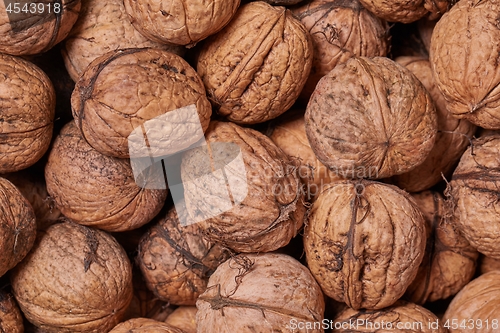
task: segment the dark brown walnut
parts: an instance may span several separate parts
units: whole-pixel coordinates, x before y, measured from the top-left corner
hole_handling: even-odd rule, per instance
[[[489,257],[483,256],[481,256],[479,262],[480,262],[479,269],[479,273],[482,274],[488,273],[488,272],[496,270],[500,270],[500,259],[494,259]]]
[[[32,247],[35,241],[36,235],[36,221],[33,209],[27,199],[24,198],[22,194],[11,182],[4,178],[0,177],[0,276],[2,276],[8,271],[14,267],[25,257]]]
[[[302,99],[308,100],[319,80],[339,63],[343,63],[353,56],[364,56],[368,57],[381,56],[386,56],[389,44],[389,26],[385,21],[377,17],[363,7],[358,0],[315,0],[294,9],[293,13],[299,18],[309,32],[312,38],[314,51],[311,72],[301,94]]]
[[[476,126],[464,119],[458,119],[446,110],[446,102],[443,96],[437,87],[433,78],[430,63],[427,59],[416,57],[398,57],[395,61],[409,69],[422,83],[429,92],[436,107],[438,123],[438,131],[434,146],[425,160],[419,165],[407,173],[395,176],[390,181],[409,192],[419,192],[428,189],[443,180],[443,175],[446,177],[450,176],[456,164],[469,144],[472,137],[476,130]]]
[[[147,318],[134,318],[121,323],[112,329],[109,333],[157,333],[186,333],[180,329],[165,323],[151,319]]]
[[[45,177],[47,185],[47,191],[62,214],[74,222],[108,231],[124,231],[137,228],[147,223],[157,215],[163,206],[168,190],[145,189],[138,186],[134,177],[129,159],[120,159],[104,155],[95,150],[84,140],[75,124],[71,122],[66,125],[55,140],[49,155],[47,164],[45,168]]]
[[[437,116],[431,97],[419,80],[407,69],[387,58],[379,57],[371,58],[355,57],[350,59],[344,64],[340,64],[320,80],[307,106],[305,117],[306,131],[311,147],[321,162],[342,176],[352,178],[384,178],[408,172],[424,161],[434,145],[437,129]]]
[[[48,333],[78,332],[95,333],[108,331],[121,321],[132,298],[132,268],[125,252],[112,236],[102,231],[67,222],[51,225],[46,231],[40,232],[32,251],[28,255],[12,272],[11,279],[13,293],[22,311],[28,320]]]
[[[371,181],[362,180],[337,182],[331,184],[318,196],[309,213],[304,234],[304,246],[308,266],[326,295],[340,302],[344,302],[353,309],[381,309],[395,303],[404,293],[415,277],[425,252],[425,225],[424,218],[413,199],[405,192],[393,186]]]
[[[432,33],[436,24],[438,20],[432,20],[425,18],[423,18],[417,22],[417,27],[419,35],[420,38],[423,43],[425,48],[428,53],[430,52],[430,47],[432,35]]]
[[[48,149],[52,136],[55,107],[55,93],[52,83],[44,72],[32,63],[17,57],[0,54],[0,153],[0,173],[12,172],[27,168],[39,160]]]
[[[489,129],[500,129],[500,67],[497,61],[500,35],[497,12],[500,4],[497,0],[480,1],[476,0],[460,1],[447,13],[439,20],[434,29],[431,41],[430,58],[436,83],[446,99],[448,111],[458,118],[467,120],[479,126]]]
[[[233,20],[220,32],[206,41],[201,49],[197,62],[197,70],[205,85],[208,94],[219,113],[231,121],[241,124],[256,124],[275,118],[290,108],[298,97],[308,77],[312,65],[313,51],[311,38],[306,28],[284,7],[274,7],[261,1],[255,1],[240,7]]]
[[[196,333],[196,318],[197,308],[194,306],[181,306],[178,308],[169,315],[165,321],[166,323],[181,329],[186,333]]]
[[[428,14],[431,19],[439,17],[449,9],[453,0],[390,0],[388,1],[384,0],[360,0],[364,7],[366,8],[377,16],[390,22],[410,23],[422,18]]]
[[[393,332],[398,333],[448,333],[448,331],[435,314],[423,307],[413,303],[402,301],[398,301],[393,306],[379,310],[355,310],[348,308],[337,315],[333,321],[337,327],[331,331],[334,333],[363,333],[361,332],[370,333],[376,332],[385,333]],[[342,326],[351,329],[341,329]]]
[[[14,298],[11,294],[0,290],[0,332],[9,333],[23,333],[24,331],[23,318]]]
[[[148,287],[159,299],[175,305],[195,305],[197,297],[205,291],[209,276],[213,273],[219,264],[228,259],[230,252],[219,245],[211,243],[204,239],[202,230],[198,224],[184,226],[180,224],[186,218],[178,218],[177,212],[174,205],[168,211],[161,215],[155,220],[156,224],[143,236],[139,245],[136,259]],[[185,209],[178,214],[187,214]]]
[[[237,252],[266,252],[275,250],[288,244],[302,226],[305,211],[304,202],[304,194],[301,190],[301,182],[296,171],[298,165],[291,159],[266,136],[252,129],[244,128],[232,123],[218,122],[213,121],[210,125],[205,136],[208,145],[191,150],[184,154],[181,165],[181,176],[184,187],[185,202],[190,224],[196,223],[210,241],[221,244]]]
[[[114,0],[107,1],[91,0],[82,1],[82,5],[78,19],[67,38],[65,40],[64,45],[61,49],[66,67],[72,79],[76,82],[81,74],[92,61],[110,51],[127,48],[139,48],[150,47],[167,50],[177,54],[183,53],[183,48],[168,45],[151,41],[136,30],[131,23],[125,10],[124,1]]]
[[[465,321],[468,325],[450,325],[449,333],[490,333],[497,332],[500,327],[500,321],[498,317],[498,310],[500,306],[500,271],[493,271],[480,276],[465,286],[453,299],[447,309],[442,320],[449,323],[456,320],[459,324]],[[474,325],[470,325],[470,320],[475,318]]]
[[[86,69],[77,82],[71,98],[73,116],[86,141],[97,150],[106,155],[123,158],[148,156],[146,143],[142,146],[142,140],[146,140],[155,156],[173,154],[197,142],[208,125],[212,111],[210,103],[207,98],[203,84],[195,70],[181,57],[170,52],[157,49],[127,49],[112,51],[94,60]]]
[[[497,157],[500,152],[500,136],[492,135],[473,140],[471,146],[466,150],[453,174],[448,190],[448,194],[455,206],[455,214],[460,228],[463,234],[473,247],[483,254],[496,259],[500,259],[500,204],[498,200],[500,180],[500,161]]]
[[[198,310],[196,315],[197,333],[226,333],[277,332],[290,333],[299,331],[292,328],[291,323],[296,322],[307,323],[322,322],[325,308],[324,298],[320,288],[307,268],[298,261],[284,254],[266,253],[268,254],[245,254],[234,257],[223,263],[210,278],[208,288],[199,298],[196,305]],[[324,332],[316,328],[306,331],[310,333]]]
[[[17,1],[5,1],[0,4],[0,52],[15,55],[31,55],[45,52],[60,42],[67,36],[78,17],[81,5],[81,0],[51,0],[40,2],[32,2],[24,0]]]
[[[186,1],[172,0],[158,2],[151,0],[124,0],[126,10],[134,27],[149,39],[162,43],[192,46],[198,42],[220,31],[232,18],[235,14],[240,4],[240,0],[230,0],[226,1],[214,0],[207,1],[197,0]]]
[[[305,196],[306,200],[312,200],[322,191],[324,187],[333,181],[343,179],[337,174],[329,169],[317,159],[309,144],[306,134],[303,112],[297,112],[291,115],[288,112],[277,119],[270,135],[271,140],[288,155],[292,158],[300,162],[300,166],[297,170],[300,178],[305,186]]]
[[[461,234],[457,224],[449,215],[443,196],[437,192],[426,191],[412,195],[424,215],[426,224],[427,240],[425,254],[416,277],[407,290],[406,295],[412,302],[419,304],[445,299],[455,294],[473,278],[475,272],[478,253]]]

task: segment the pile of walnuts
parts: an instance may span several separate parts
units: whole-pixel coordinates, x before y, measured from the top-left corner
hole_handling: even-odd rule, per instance
[[[200,333],[458,332],[497,332],[500,328],[500,87],[500,0],[271,0],[257,1],[49,0],[41,3],[3,1],[0,11],[0,333],[139,332]]]

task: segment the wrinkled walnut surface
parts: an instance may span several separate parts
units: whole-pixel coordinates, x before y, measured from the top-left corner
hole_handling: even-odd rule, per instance
[[[175,310],[166,318],[165,322],[173,326],[177,327],[181,329],[186,333],[196,333],[196,318],[197,308],[194,306],[181,306]]]
[[[14,298],[12,295],[1,290],[0,291],[0,332],[11,333],[23,333],[24,331],[23,318]]]
[[[147,318],[134,318],[119,324],[108,333],[186,333],[180,329],[165,323],[151,319]]]

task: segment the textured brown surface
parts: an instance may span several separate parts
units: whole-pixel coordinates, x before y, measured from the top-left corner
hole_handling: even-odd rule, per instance
[[[474,248],[485,255],[493,258],[500,259],[500,216],[499,212],[500,205],[498,201],[500,160],[497,158],[500,153],[500,136],[492,135],[483,137],[472,141],[472,145],[466,150],[453,174],[449,187],[451,199],[456,206],[455,214],[463,234]]]
[[[334,320],[339,325],[343,325],[350,328],[349,322],[363,321],[367,324],[356,326],[355,324],[355,329],[333,329],[333,333],[420,333],[446,333],[449,331],[444,327],[442,322],[437,328],[429,327],[429,323],[434,323],[439,319],[433,313],[421,306],[412,303],[400,301],[390,307],[378,311],[368,310],[364,310],[358,311],[348,308],[339,314]],[[378,325],[381,329],[373,329],[368,322],[373,326]]]
[[[40,232],[32,251],[12,272],[11,281],[14,295],[22,311],[28,320],[45,331],[57,333],[70,332],[102,333],[107,332],[121,320],[132,298],[132,268],[123,248],[108,233],[67,222],[52,225],[45,231]]]
[[[33,209],[27,199],[25,199],[19,190],[8,180],[0,177],[0,272],[1,277],[9,270],[15,266],[27,255],[34,243],[36,235],[36,221]]]
[[[165,322],[173,326],[177,327],[181,329],[186,333],[196,333],[196,316],[197,308],[194,306],[182,306],[178,308],[172,313],[168,316]]]
[[[0,52],[15,55],[30,55],[45,52],[61,41],[67,36],[78,17],[81,4],[81,0],[65,0],[37,2],[32,2],[21,0],[16,2],[10,1],[4,1],[0,2]],[[26,5],[44,3],[44,10],[41,12],[37,10],[33,13],[29,13],[18,15],[12,13],[8,14],[6,10],[6,5],[12,4],[11,10],[14,10],[14,3],[18,3],[21,10]],[[56,3],[61,5],[61,12],[56,14],[53,10]],[[48,4],[50,4],[50,13],[49,10]]]
[[[238,8],[241,0],[211,0],[207,1],[201,0],[190,1],[176,0],[169,0],[160,2],[152,0],[124,0],[126,10],[132,23],[142,34],[150,39],[158,42],[179,45],[193,45],[197,42],[207,37],[216,33],[220,30],[231,20]]]
[[[0,54],[0,153],[0,173],[14,172],[29,167],[39,160],[48,149],[52,136],[55,107],[55,93],[52,83],[44,72],[33,64],[18,57]]]
[[[398,57],[395,61],[409,69],[422,83],[429,92],[436,107],[438,123],[438,131],[434,146],[425,160],[415,168],[408,172],[394,177],[390,180],[395,184],[409,192],[417,192],[426,190],[443,180],[442,175],[446,177],[450,176],[453,169],[465,150],[476,130],[476,126],[464,119],[458,119],[446,110],[446,102],[443,96],[437,87],[434,80],[430,63],[427,59],[416,57]]]
[[[178,54],[183,53],[183,48],[154,42],[146,38],[133,27],[125,10],[123,1],[117,0],[100,1],[98,0],[83,0],[81,10],[78,19],[67,38],[65,40],[64,45],[61,49],[66,67],[72,79],[76,82],[81,74],[85,69],[94,59],[107,53],[107,52],[119,49],[152,47],[169,51]]]
[[[471,280],[475,273],[478,254],[461,234],[456,221],[448,216],[447,207],[442,196],[437,192],[425,191],[412,195],[425,217],[427,236],[426,252],[415,279],[408,288],[406,294],[409,299],[418,304],[422,304],[448,298],[456,293]]]
[[[430,59],[437,85],[446,99],[448,111],[457,117],[466,119],[479,126],[490,129],[500,129],[500,66],[498,62],[498,53],[500,34],[498,19],[498,11],[500,7],[500,1],[496,0],[481,1],[477,0],[464,0],[459,2],[439,20],[434,29],[431,41]]]
[[[5,333],[23,333],[24,331],[23,319],[20,311],[13,296],[10,294],[0,290],[0,332]]]
[[[428,12],[424,4],[428,1],[422,0],[360,0],[364,7],[366,8],[377,16],[390,22],[411,23],[425,16]],[[447,0],[437,0],[432,2],[447,5]]]
[[[227,333],[280,332],[285,333],[300,332],[289,327],[292,319],[301,322],[317,322],[322,320],[325,307],[323,296],[320,288],[307,268],[291,257],[281,254],[258,254],[239,255],[223,263],[210,278],[207,291],[201,295],[197,302],[197,333]],[[306,332],[313,333],[320,333],[324,330],[313,329]]]
[[[300,191],[301,183],[296,171],[297,164],[293,161],[266,136],[252,129],[244,128],[232,123],[212,122],[205,136],[210,148],[210,156],[202,149],[195,149],[187,152],[182,158],[181,174],[184,186],[186,205],[189,216],[196,220],[202,220],[198,224],[208,239],[222,244],[238,252],[266,252],[275,250],[288,244],[291,238],[295,236],[302,225],[305,211],[304,202],[304,193]],[[216,171],[217,158],[230,152],[218,148],[217,143],[228,143],[239,149],[245,170],[240,170],[230,165],[224,166],[225,180],[230,180],[232,194],[238,196],[246,194],[239,203],[232,205],[230,209],[219,214],[220,202],[227,194],[228,186],[222,188],[217,182],[218,178],[200,182],[194,181],[209,171]],[[241,189],[246,187],[246,193]]]
[[[482,274],[487,273],[494,270],[500,270],[500,259],[495,259],[488,257],[484,256],[480,256],[480,265],[479,270],[481,275]]]
[[[457,319],[458,323],[458,329],[450,328],[449,333],[489,333],[498,332],[500,328],[500,320],[498,317],[498,310],[500,306],[500,271],[493,271],[480,276],[465,286],[453,299],[444,315],[443,320],[449,320],[451,324],[453,319]],[[483,327],[476,326],[476,320],[473,326],[470,326],[470,319],[479,319]],[[466,328],[459,327],[464,319]],[[493,327],[495,321],[497,325]]]
[[[291,12],[283,7],[274,7],[259,0],[240,7],[233,20],[220,32],[213,37],[209,38],[201,49],[197,64],[197,69],[215,106],[220,114],[237,123],[252,124],[259,123],[275,118],[290,108],[298,97],[310,72],[313,54],[312,42],[308,32],[301,22],[294,17]]]
[[[156,223],[142,238],[138,248],[137,263],[141,270],[149,289],[153,291],[158,298],[171,304],[180,305],[195,305],[197,297],[205,290],[209,277],[217,267],[221,263],[229,257],[229,252],[219,245],[211,243],[204,239],[202,231],[198,224],[181,226],[174,206],[165,214],[155,219]],[[185,209],[182,213],[186,214]]]
[[[354,182],[346,181],[333,183],[318,196],[309,213],[304,234],[304,245],[308,266],[326,295],[353,308],[381,309],[391,305],[401,297],[416,275],[425,251],[425,223],[422,214],[411,197],[396,187],[376,182],[362,180]]]
[[[67,217],[75,222],[109,231],[123,231],[137,228],[149,222],[161,209],[167,194],[167,190],[153,190],[140,188],[135,182],[129,160],[105,156],[95,150],[84,140],[75,124],[71,122],[62,129],[51,150],[45,170],[45,175],[48,192],[53,199],[56,207]]]
[[[375,16],[363,7],[358,0],[315,0],[294,9],[293,13],[300,19],[312,37],[313,47],[313,59],[311,72],[302,92],[301,97],[308,101],[318,81],[339,63],[343,63],[353,56],[364,56],[368,57],[381,56],[386,56],[389,44],[389,26],[385,21]]]
[[[311,147],[320,161],[342,176],[353,178],[383,178],[409,171],[424,161],[434,144],[437,128],[437,115],[429,94],[415,76],[407,69],[387,58],[379,57],[371,58],[355,57],[342,64],[337,65],[331,72],[320,80],[308,104],[305,115],[306,131]]]
[[[147,318],[135,318],[119,324],[108,333],[186,333],[178,328],[172,326],[168,324],[151,319]]]
[[[129,157],[129,135],[137,128],[143,125],[149,120],[166,114],[171,111],[194,104],[199,117],[196,123],[177,115],[167,122],[158,122],[148,129],[148,139],[152,146],[161,141],[165,145],[158,145],[157,156],[171,154],[189,146],[201,138],[194,135],[187,135],[193,126],[201,126],[203,130],[207,128],[212,111],[210,103],[207,98],[203,84],[195,70],[181,57],[167,51],[155,49],[127,49],[112,51],[94,60],[85,71],[77,82],[71,98],[72,111],[77,125],[88,143],[103,154],[123,158]]]

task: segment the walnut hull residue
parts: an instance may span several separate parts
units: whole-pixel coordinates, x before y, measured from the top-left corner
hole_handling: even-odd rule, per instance
[[[409,70],[387,58],[379,57],[371,58],[353,57],[344,64],[338,65],[327,75],[320,80],[308,104],[305,115],[306,131],[311,147],[321,162],[344,177],[353,178],[383,178],[404,173],[411,170],[424,161],[434,144],[437,131],[437,115],[429,94],[420,82]]]
[[[403,191],[393,186],[365,180],[334,182],[318,196],[309,213],[304,234],[304,245],[308,266],[326,295],[340,302],[344,302],[353,309],[381,309],[391,305],[401,297],[416,275],[425,251],[425,223],[422,214],[411,197]]]
[[[214,36],[208,39],[201,49],[197,63],[197,69],[206,87],[208,94],[219,113],[231,121],[240,124],[256,124],[275,118],[290,108],[298,97],[310,72],[313,55],[312,42],[308,32],[301,22],[294,17],[291,12],[283,7],[274,7],[260,0],[241,6],[232,21],[222,30]]]
[[[67,222],[53,225],[46,230],[39,233],[33,249],[23,261],[12,271],[11,282],[14,295],[22,311],[28,320],[45,331],[50,333],[75,332],[97,333],[106,332],[121,321],[132,298],[132,268],[124,249],[108,233]]]
[[[47,150],[51,141],[56,101],[53,85],[45,73],[38,67],[22,58],[1,54],[0,56],[0,173],[12,172],[27,168],[39,160]]]
[[[266,253],[268,254],[257,254],[239,255],[223,263],[210,278],[208,288],[199,298],[197,302],[198,311],[196,316],[198,333],[225,333],[276,332],[291,333],[297,331],[290,328],[290,322],[295,319],[299,322],[318,322],[322,321],[325,308],[324,298],[320,288],[306,267],[293,258],[283,254]],[[324,330],[312,329],[308,333],[320,333]]]

